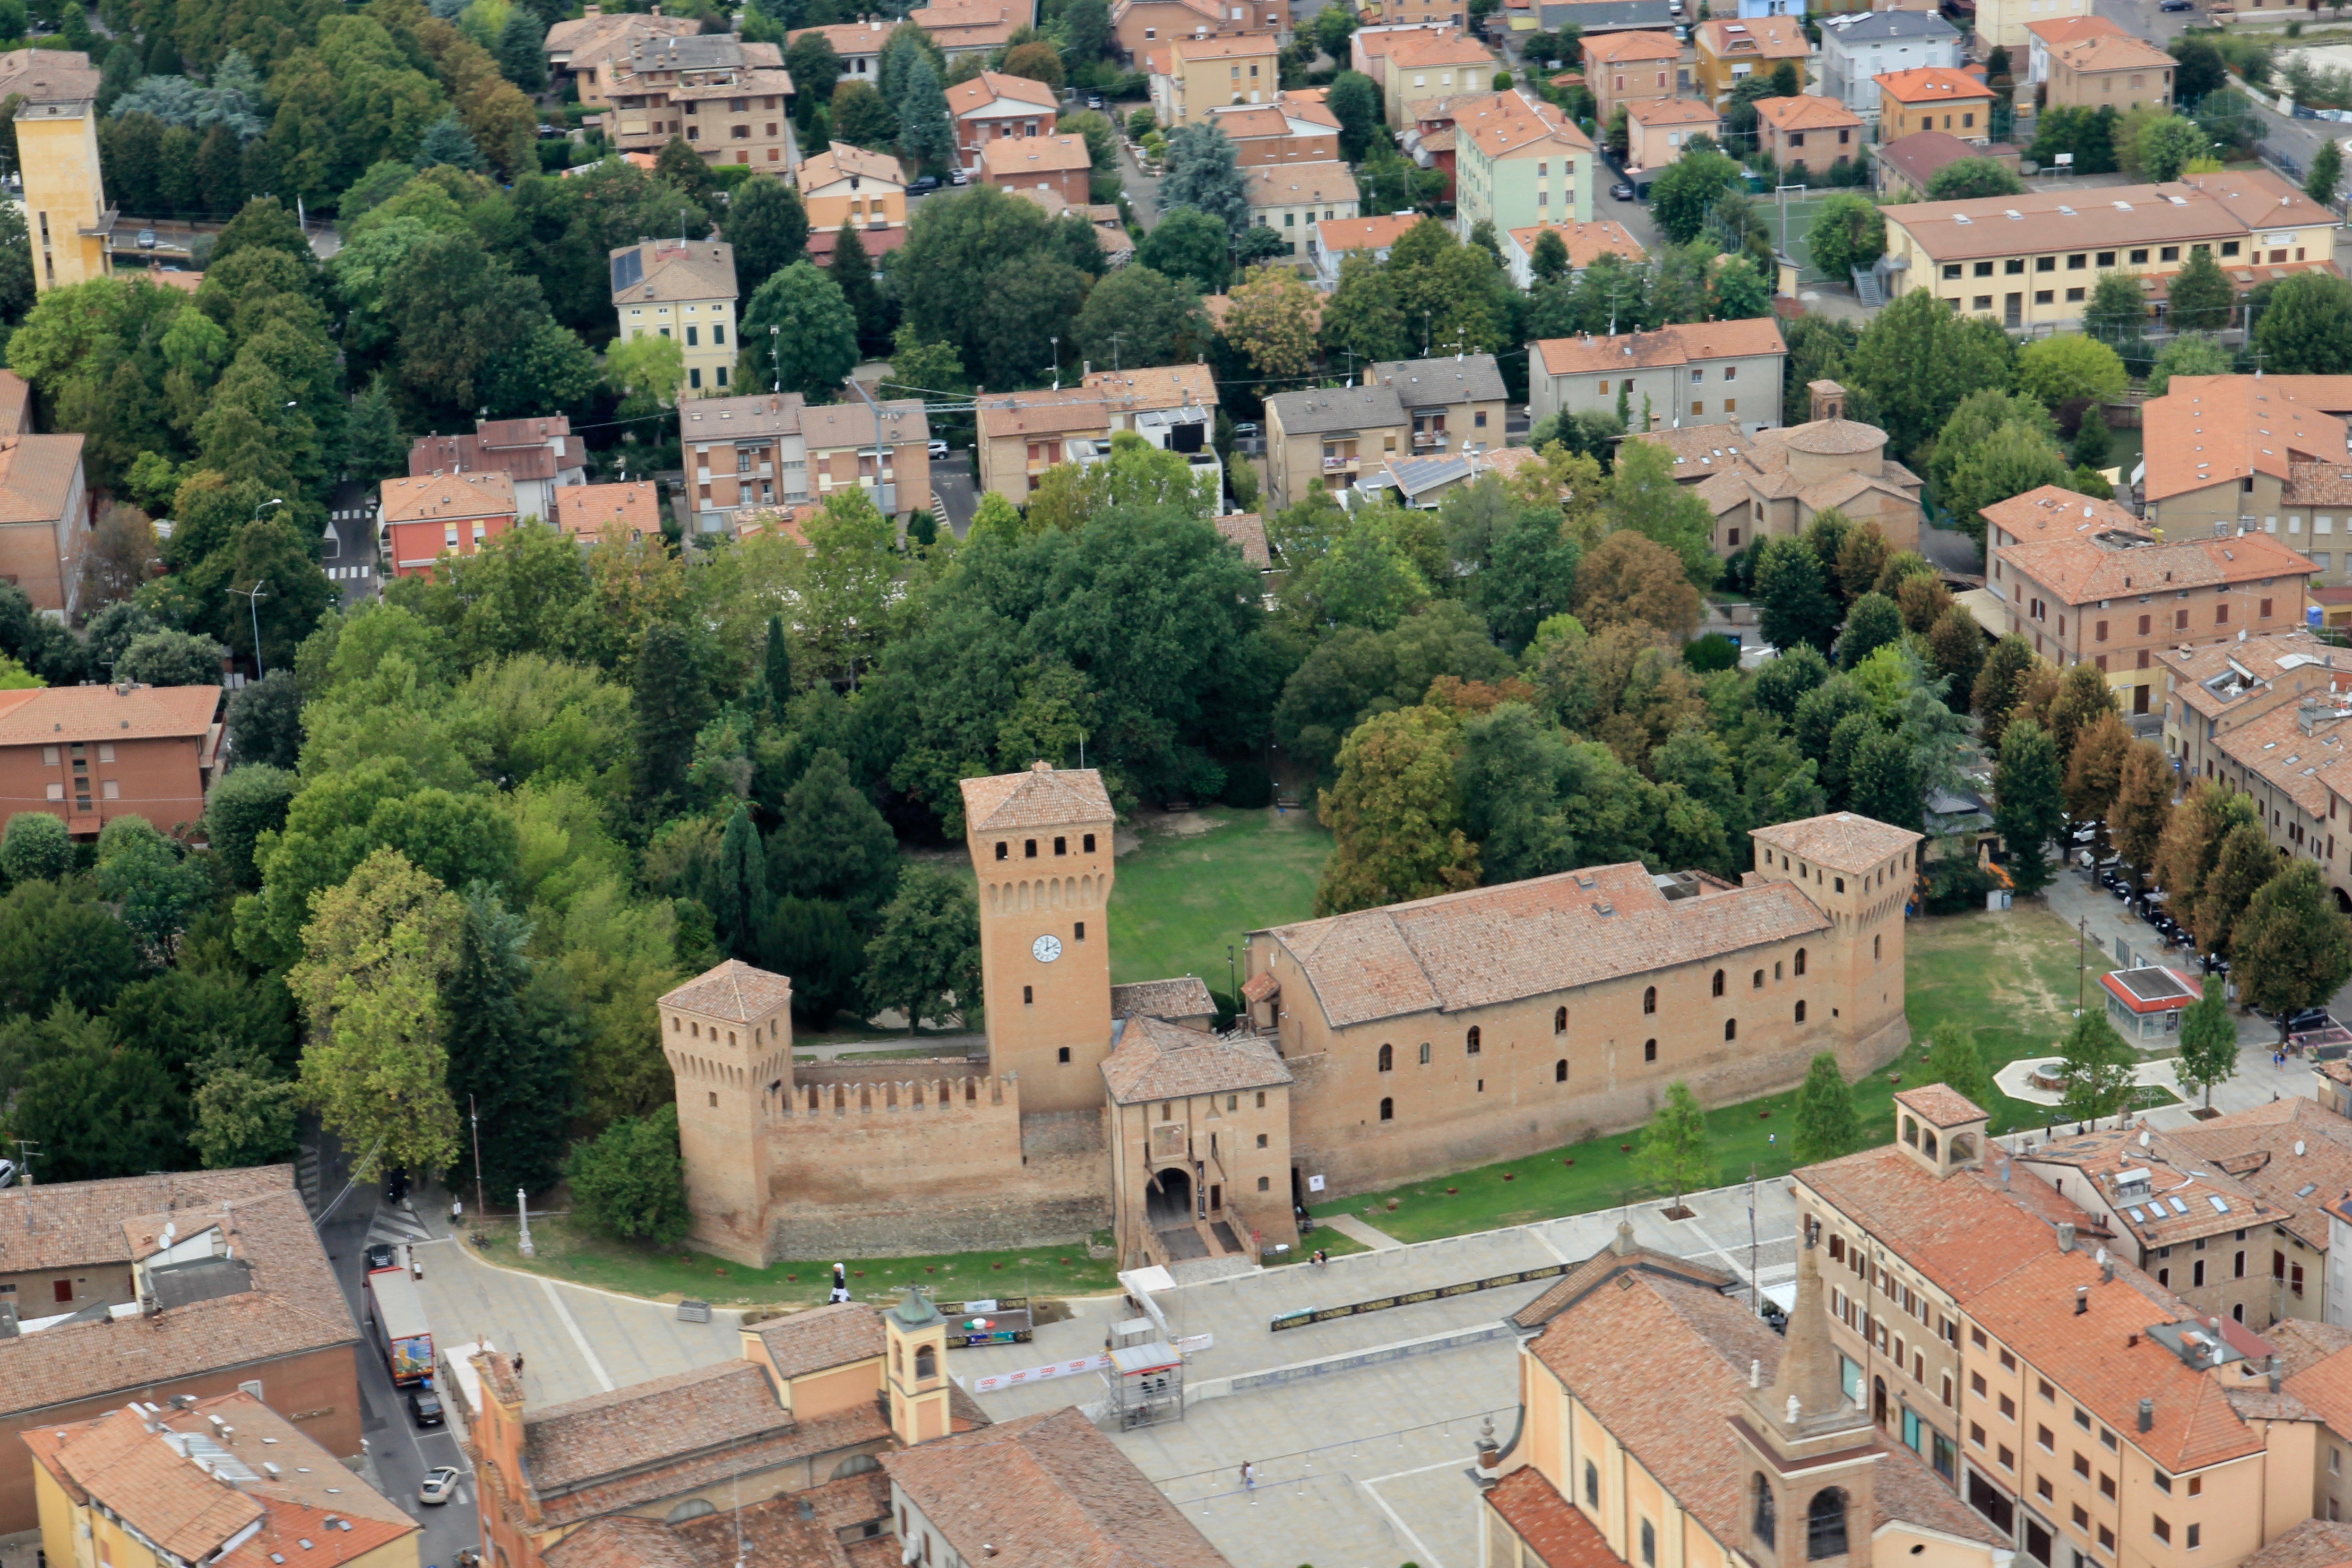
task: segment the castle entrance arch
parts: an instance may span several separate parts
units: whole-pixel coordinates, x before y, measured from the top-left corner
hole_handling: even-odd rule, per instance
[[[1179,1167],[1170,1166],[1156,1173],[1147,1192],[1147,1220],[1153,1228],[1191,1226],[1194,1219],[1193,1184],[1189,1173]]]

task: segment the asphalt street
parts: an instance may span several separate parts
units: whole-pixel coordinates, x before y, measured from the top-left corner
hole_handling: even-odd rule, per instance
[[[470,1468],[454,1434],[446,1427],[417,1429],[381,1357],[364,1343],[359,1353],[359,1383],[363,1409],[362,1434],[368,1455],[362,1476],[424,1525],[420,1559],[429,1568],[451,1568],[459,1549],[479,1549],[478,1519]],[[346,1160],[338,1149],[322,1159],[319,1189],[333,1205],[318,1226],[319,1234],[363,1337],[362,1301],[365,1244],[370,1237],[397,1242],[425,1234],[412,1215],[383,1204],[380,1184],[350,1184]],[[427,1507],[417,1502],[418,1489],[426,1470],[446,1464],[467,1473],[458,1491],[447,1504]]]

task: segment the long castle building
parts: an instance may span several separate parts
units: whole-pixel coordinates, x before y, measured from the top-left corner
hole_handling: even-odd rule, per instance
[[[782,1257],[878,1256],[1067,1241],[1110,1224],[1122,1266],[1260,1250],[1297,1240],[1296,1214],[1310,1201],[1540,1151],[1645,1121],[1670,1082],[1684,1080],[1708,1104],[1791,1087],[1818,1051],[1832,1051],[1851,1076],[1887,1061],[1905,1046],[1903,921],[1920,835],[1844,812],[1754,830],[1755,867],[1737,884],[1697,871],[1656,876],[1637,864],[1599,867],[1249,933],[1243,1017],[1220,1036],[1206,987],[1196,978],[1112,986],[1107,923],[1115,814],[1097,772],[1037,765],[1023,773],[963,781],[968,847],[977,875],[988,1059],[794,1066],[788,978],[729,962],[660,998],[660,1029],[675,1078],[696,1245],[756,1267]]]

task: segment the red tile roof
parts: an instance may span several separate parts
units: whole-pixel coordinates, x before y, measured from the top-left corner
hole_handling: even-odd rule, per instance
[[[1756,841],[1788,856],[1837,871],[1860,872],[1874,868],[1921,839],[1922,835],[1851,812],[1838,812],[1772,826],[1752,832]]]
[[[2229,538],[2209,538],[2155,542],[2139,534],[2124,541],[2104,540],[2097,535],[2052,538],[2000,547],[1994,553],[2012,572],[2030,579],[2054,598],[2071,605],[2126,597],[2160,588],[2170,593],[2196,587],[2284,580],[2291,591],[2318,569],[2314,563],[2270,534],[2255,532]]]
[[[1770,317],[1666,327],[1652,332],[1541,340],[1535,345],[1546,374],[1557,375],[1637,370],[1694,362],[1786,353],[1786,344],[1777,323]]]
[[[2056,1251],[2053,1209],[2088,1230],[2090,1216],[2061,1202],[2032,1213],[2022,1198],[2057,1197],[2039,1181],[2015,1182],[2013,1190],[1974,1170],[1939,1179],[1898,1145],[1890,1144],[1797,1170],[1793,1179],[1849,1222],[1856,1226],[1963,1304],[2038,1258]]]
[[[1965,72],[1946,68],[1916,68],[1908,70],[1881,74],[1874,79],[1886,95],[1905,103],[1966,100],[1975,99],[1990,100],[1993,93],[1984,80]]]
[[[488,470],[383,480],[381,516],[384,523],[511,516],[518,510],[512,481],[507,474]]]
[[[1783,132],[1860,126],[1862,119],[1837,99],[1810,93],[1794,97],[1760,100],[1756,104],[1758,115]]]
[[[660,997],[659,1005],[745,1024],[767,1016],[789,1000],[790,981],[784,977],[730,958]]]
[[[1566,1501],[1549,1480],[1531,1466],[1507,1474],[1484,1499],[1547,1568],[1626,1568],[1624,1561],[1612,1551],[1596,1526],[1580,1510]]]
[[[969,829],[974,833],[1010,832],[1030,827],[1109,822],[1115,814],[1097,770],[1055,769],[1042,763],[1022,773],[961,780],[961,790]]]
[[[223,694],[219,686],[156,687],[89,685],[0,691],[0,745],[59,744],[105,741],[191,738],[201,740],[209,731],[218,712]]]
[[[1609,64],[1648,59],[1676,59],[1680,58],[1681,47],[1670,32],[1622,32],[1591,37],[1581,40],[1586,61]]]

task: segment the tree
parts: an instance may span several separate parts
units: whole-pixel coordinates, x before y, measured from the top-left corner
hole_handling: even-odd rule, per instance
[[[2179,101],[2193,101],[2229,86],[2229,73],[2219,48],[2211,37],[2183,34],[2166,46],[2179,63],[2176,74],[2176,95]]]
[[[297,1083],[234,1058],[210,1067],[191,1099],[194,1124],[188,1137],[206,1169],[234,1169],[290,1161],[296,1156],[299,1093]]]
[[[478,146],[456,110],[452,108],[426,128],[418,148],[417,167],[448,166],[472,173],[482,173],[486,166]]]
[[[2168,183],[2177,180],[2187,164],[2207,154],[2211,141],[2194,121],[2174,113],[2148,119],[2139,129],[2136,145],[2140,178],[2150,183]]]
[[[1856,813],[1912,831],[1919,828],[1924,810],[1925,785],[1910,742],[1902,735],[1878,729],[1862,737],[1848,761],[1846,773],[1846,807]]]
[[[1706,503],[1675,478],[1673,455],[1660,442],[1626,442],[1620,446],[1609,489],[1609,506],[1620,526],[1633,530],[1678,556],[1695,588],[1712,587],[1720,565],[1710,546],[1715,521]]]
[[[2236,288],[2221,270],[2209,246],[2191,247],[2185,264],[2168,284],[2168,321],[2176,331],[2185,332],[2215,332],[2231,325],[2237,303]]]
[[[1531,276],[1538,285],[1570,277],[1571,268],[1570,258],[1558,230],[1548,226],[1540,232],[1530,258]]]
[[[768,884],[777,894],[824,900],[846,909],[860,926],[869,929],[876,911],[893,895],[901,869],[896,838],[887,820],[853,782],[847,763],[838,752],[820,747],[781,803],[778,825],[768,839],[766,856]]]
[[[441,989],[448,1026],[449,1085],[453,1104],[463,1108],[478,1130],[481,1168],[471,1173],[493,1193],[544,1189],[562,1173],[564,1124],[571,1109],[572,1062],[578,1044],[568,1013],[545,984],[533,985],[539,970],[526,951],[532,927],[484,882],[466,888],[455,963]],[[460,1142],[459,1163],[474,1166],[474,1139]]]
[[[1996,752],[2028,677],[2042,663],[2022,635],[2013,633],[1999,640],[1987,656],[1975,682],[1969,707],[1979,718],[1980,742],[1986,749]]]
[[[2070,762],[2084,732],[2099,720],[2118,712],[2113,689],[2095,665],[2081,663],[2069,667],[2060,679],[2057,691],[2049,704],[2044,721],[2063,763]]]
[[[2352,367],[2352,282],[2332,273],[2310,272],[2293,275],[2268,287],[2268,300],[2253,324],[2252,343],[2266,373],[2294,374],[2336,374]]]
[[[2317,864],[2300,858],[2290,862],[2256,893],[2237,922],[2231,942],[2232,973],[2243,1003],[2277,1017],[2283,1043],[2290,1016],[2298,1010],[2324,1005],[2352,975],[2352,942],[2347,942],[2347,919],[2336,910]]]
[[[1893,600],[1875,593],[1868,593],[1854,601],[1834,649],[1841,668],[1853,669],[1881,647],[1901,642],[1905,630],[1901,613]]]
[[[1927,201],[1941,201],[2022,195],[2024,184],[2015,172],[1990,157],[1968,156],[1943,166],[1931,177],[1925,195]]]
[[[2256,811],[2249,799],[2211,780],[2197,780],[2170,811],[2158,842],[2152,867],[2156,881],[2166,889],[2173,917],[2193,927],[2208,879],[2214,873],[2224,840],[2236,826],[2257,825]]]
[[[1636,1174],[1652,1188],[1674,1192],[1670,1214],[1681,1211],[1685,1193],[1711,1184],[1719,1177],[1719,1164],[1712,1150],[1703,1110],[1687,1084],[1678,1079],[1669,1084],[1651,1121],[1646,1124],[1633,1162]]]
[[[538,16],[527,5],[512,5],[499,32],[494,52],[501,74],[523,92],[535,94],[544,89],[547,81],[544,50],[544,29]]]
[[[874,268],[856,226],[845,222],[836,233],[834,252],[825,275],[839,291],[849,310],[859,348],[877,353],[887,352],[890,311],[876,282]]]
[[[1145,235],[1138,248],[1136,263],[1168,277],[1187,279],[1202,291],[1222,290],[1227,276],[1232,237],[1223,223],[1195,207],[1168,209],[1159,223]]]
[[[1006,74],[1041,82],[1057,89],[1065,85],[1066,77],[1059,51],[1050,43],[1041,40],[1016,46],[1007,53],[1003,68]]]
[[[605,378],[631,406],[647,411],[676,406],[687,379],[682,342],[674,336],[646,332],[614,342],[606,352]]]
[[[591,1229],[612,1239],[668,1247],[684,1237],[690,1224],[675,1103],[667,1103],[643,1118],[625,1118],[612,1123],[594,1141],[575,1145],[565,1168],[573,1203]]]
[[[1120,367],[1169,364],[1192,360],[1205,344],[1211,329],[1192,285],[1139,265],[1119,269],[1096,284],[1076,321],[1076,337],[1081,351],[1091,362]]]
[[[756,957],[760,925],[766,912],[768,877],[765,853],[747,806],[739,804],[729,817],[720,843],[718,865],[707,884],[702,902],[712,911],[716,934],[721,948],[734,957],[749,961]]]
[[[919,53],[908,66],[899,111],[901,150],[923,170],[934,172],[949,168],[957,161],[954,133],[946,99],[938,73],[928,56]],[[1101,0],[1076,0],[1099,8]]]
[[[1250,226],[1246,182],[1239,169],[1234,148],[1221,128],[1204,122],[1180,126],[1170,135],[1156,201],[1163,214],[1180,206],[1190,206],[1223,222],[1235,239]]]
[[[1834,1054],[1825,1051],[1813,1056],[1795,1102],[1790,1158],[1800,1166],[1836,1159],[1853,1152],[1861,1140],[1862,1131],[1851,1092]]]
[[[739,289],[743,298],[752,297],[772,275],[803,258],[810,228],[806,210],[797,191],[773,176],[757,174],[739,185],[731,197],[723,233],[733,247]]]
[[[1988,654],[1982,632],[1975,618],[1964,608],[1955,605],[1939,615],[1927,632],[1929,659],[1937,675],[1950,681],[1945,703],[1958,712],[1969,712],[1973,687]]]
[[[2105,343],[2080,333],[2058,333],[2026,343],[2016,354],[2015,388],[2033,396],[2052,410],[2066,401],[2111,397],[2123,392],[2129,377],[2120,356]]]
[[[1342,70],[1334,78],[1325,99],[1326,105],[1339,122],[1339,151],[1342,159],[1350,163],[1361,163],[1380,127],[1381,112],[1379,88],[1368,76],[1352,70]]]
[[[785,53],[785,67],[796,89],[796,107],[809,108],[829,102],[843,69],[837,52],[823,32],[813,28],[802,31],[793,38]]]
[[[1963,318],[1929,290],[1913,289],[1879,312],[1847,354],[1848,384],[1861,395],[1872,420],[1888,432],[1890,449],[1908,455],[1936,433],[1965,395],[1981,387],[2005,387],[2011,377],[2012,345],[1995,322],[1977,318]]]
[[[1988,1112],[1995,1106],[1995,1086],[1972,1029],[1955,1026],[1941,1030],[1931,1045],[1925,1076],[1930,1082],[1940,1082]]]
[[[1993,784],[1996,796],[1994,820],[2008,852],[2008,867],[2015,891],[2029,898],[2041,892],[2054,874],[2047,858],[2047,846],[2063,835],[2065,819],[2062,773],[2056,747],[2048,732],[2028,717],[2011,723],[2002,735]]]
[[[2137,1056],[2106,1018],[2104,1007],[2095,1006],[2083,1009],[2063,1043],[2059,1071],[2066,1084],[2063,1107],[2068,1116],[2090,1124],[2122,1109],[2133,1082]]]
[[[873,82],[853,76],[840,80],[833,89],[828,110],[833,141],[872,151],[887,150],[899,134],[898,119]]]
[[[42,1149],[36,1166],[43,1182],[87,1181],[176,1169],[184,1163],[184,1103],[163,1066],[152,1053],[120,1044],[105,1022],[61,1003],[38,1026],[47,1048],[26,1074],[15,1100],[10,1131]]]
[[[1700,595],[1690,584],[1679,557],[1635,531],[1622,530],[1604,538],[1572,572],[1574,584],[1573,606],[1586,629],[1596,632],[1612,625],[1636,622],[1675,636],[1685,636],[1696,626],[1705,606]],[[1535,627],[1526,627],[1531,640]],[[1561,531],[1555,521],[1551,531]]]
[[[2322,140],[2313,157],[2303,187],[2308,196],[2324,206],[2334,207],[2342,181],[2344,165],[2340,146],[2335,139],[2327,138]]]
[[[1101,58],[1111,37],[1111,19],[1106,0],[1067,0],[1062,8],[1060,19],[1067,37],[1067,45],[1075,63],[1081,66],[1090,64]]]
[[[0,840],[0,870],[4,870],[11,883],[20,884],[37,880],[55,881],[66,876],[74,867],[74,846],[62,818],[40,811],[23,811],[11,817]]]
[[[780,384],[784,391],[800,393],[815,402],[828,402],[859,362],[858,322],[838,285],[804,258],[782,268],[762,284],[742,312],[736,380],[742,386]]]
[[[2171,340],[2158,353],[2147,383],[2147,395],[2152,398],[2166,395],[2171,377],[2223,374],[2231,370],[2234,359],[2230,350],[2211,337],[2197,333],[2185,333]]]
[[[219,686],[226,648],[209,637],[167,629],[161,629],[142,635],[127,647],[112,672],[116,679],[157,686]]]
[[[2203,1096],[2204,1107],[2210,1112],[2211,1088],[2235,1075],[2240,1049],[2236,1026],[2231,1015],[2221,975],[2207,974],[2200,999],[2184,1011],[2180,1022],[2176,1074],[2184,1089]]]
[[[1291,267],[1262,266],[1252,269],[1245,280],[1232,290],[1230,305],[1221,327],[1222,333],[1261,376],[1275,379],[1301,376],[1315,362],[1318,297]]]
[[[961,1010],[970,1028],[981,997],[976,900],[971,889],[960,880],[929,867],[914,866],[901,875],[897,891],[882,912],[879,929],[866,946],[868,1005],[877,1012],[892,1007],[905,1012],[911,1036],[918,1033],[922,1023],[943,1024]]]
[[[1830,196],[1819,209],[1808,229],[1808,241],[1815,266],[1843,280],[1850,272],[1867,270],[1876,263],[1886,248],[1885,225],[1877,206],[1867,197],[1849,193]]]
[[[1755,595],[1759,604],[1760,627],[1767,641],[1784,651],[1801,644],[1824,653],[1832,647],[1842,616],[1824,583],[1821,563],[1815,552],[1801,540],[1783,536],[1768,540],[1758,553],[1754,572]]]
[[[454,964],[462,911],[457,899],[394,848],[370,854],[344,882],[320,894],[303,935],[303,956],[287,977],[310,1032],[299,1077],[305,1099],[346,1147],[362,1152],[353,1168],[365,1175],[387,1168],[420,1171],[447,1166],[457,1154],[457,1121],[448,1095],[446,1021],[438,991]]]
[[[1718,152],[1687,152],[1658,175],[1652,187],[1652,211],[1661,230],[1676,246],[1686,244],[1697,237],[1718,196],[1741,184],[1742,170],[1738,163]]]
[[[1981,543],[1986,534],[1982,509],[2047,485],[2061,485],[2071,477],[2063,456],[2045,434],[2023,424],[2004,424],[1968,449],[1951,471],[1942,498],[1947,508],[1957,514],[1958,529]]]
[[[2123,771],[2134,745],[2130,731],[2120,716],[2109,710],[2079,730],[2069,755],[2064,788],[2069,816],[2076,822],[2096,822],[2102,857],[2105,852],[2106,823],[2121,786]]]
[[[695,738],[709,714],[710,694],[685,633],[671,622],[656,621],[645,630],[637,652],[635,689],[636,758],[635,778],[639,797],[658,819],[683,793],[686,769],[693,754]]]
[[[1339,752],[1339,782],[1318,796],[1318,818],[1335,834],[1334,850],[1316,892],[1318,917],[1427,897],[1475,886],[1478,880],[1477,847],[1463,831],[1461,805],[1454,786],[1454,752],[1460,737],[1460,721],[1448,711],[1423,705],[1374,717],[1348,736]]]
[[[208,795],[204,820],[208,839],[233,887],[248,890],[258,884],[255,856],[260,833],[281,830],[299,782],[290,769],[247,761],[224,775]],[[5,860],[5,844],[0,844],[0,863]]]
[[[212,895],[212,879],[203,866],[184,858],[181,846],[159,833],[143,817],[126,816],[109,821],[100,836],[98,850],[97,881],[100,896],[110,902],[152,959],[162,963],[174,956],[180,937],[193,915]]]
[[[2142,885],[2155,862],[2161,837],[2172,811],[2172,776],[2168,762],[2159,748],[2144,742],[2135,743],[2123,761],[2114,800],[2106,816],[2108,840]]]
[[[131,931],[98,899],[87,879],[19,880],[0,901],[0,1008],[41,1017],[60,999],[88,1012],[104,1009],[142,966]],[[16,824],[36,814],[23,814],[10,821],[11,837]],[[0,840],[0,856],[5,856],[5,840]]]

